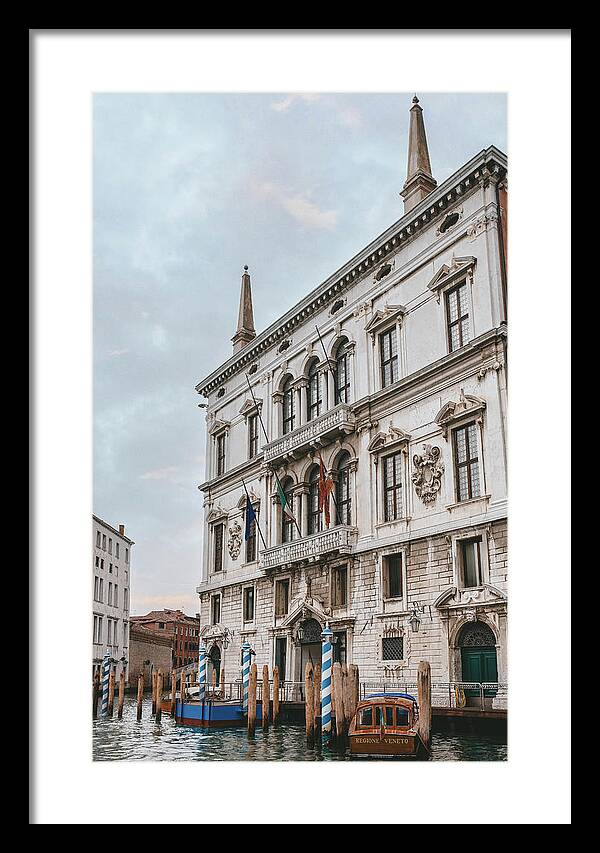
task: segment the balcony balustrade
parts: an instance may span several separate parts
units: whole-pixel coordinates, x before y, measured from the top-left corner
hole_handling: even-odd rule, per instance
[[[279,438],[264,445],[263,449],[265,462],[272,464],[280,463],[287,459],[293,459],[298,457],[309,450],[331,441],[343,434],[350,434],[355,429],[355,416],[348,405],[341,403],[325,413]]]
[[[269,548],[261,553],[260,558],[263,569],[271,569],[284,565],[313,560],[320,557],[337,553],[342,554],[350,553],[357,537],[357,528],[341,525],[321,532]]]

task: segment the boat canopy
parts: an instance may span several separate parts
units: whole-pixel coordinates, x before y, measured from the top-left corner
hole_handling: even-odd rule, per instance
[[[379,693],[375,693],[365,696],[363,701],[376,698],[401,698],[410,700],[416,703],[417,699],[413,696],[409,694],[400,692],[383,692]]]

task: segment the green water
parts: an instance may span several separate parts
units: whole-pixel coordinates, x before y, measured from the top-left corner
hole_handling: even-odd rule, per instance
[[[346,750],[343,754],[326,748],[313,749],[306,746],[304,726],[296,724],[284,724],[265,733],[258,727],[254,739],[249,740],[245,729],[206,730],[176,725],[168,714],[163,714],[160,725],[151,718],[151,699],[144,700],[142,721],[137,722],[135,698],[129,698],[125,700],[123,720],[111,719],[99,719],[93,722],[93,759],[99,761],[132,760],[181,761],[195,760],[204,761],[259,760],[263,761],[382,760],[386,761],[398,759],[378,759],[353,756]],[[504,761],[507,757],[506,739],[502,735],[439,732],[433,731],[431,760],[454,761]]]

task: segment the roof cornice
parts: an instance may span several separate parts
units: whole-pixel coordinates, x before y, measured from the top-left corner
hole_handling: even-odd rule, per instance
[[[253,340],[196,385],[196,391],[206,397],[216,388],[230,377],[249,365],[297,327],[307,321],[311,315],[320,310],[343,291],[369,273],[387,257],[394,253],[444,212],[448,206],[480,185],[504,177],[507,167],[507,156],[494,145],[480,152],[433,191],[417,205],[373,241]]]

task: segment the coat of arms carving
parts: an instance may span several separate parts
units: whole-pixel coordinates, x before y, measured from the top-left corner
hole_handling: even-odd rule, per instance
[[[413,459],[414,470],[411,478],[417,495],[425,504],[434,503],[441,486],[441,480],[444,470],[444,465],[440,460],[441,452],[439,447],[425,444],[423,448],[423,455],[414,454]]]
[[[230,555],[233,560],[236,560],[240,554],[242,538],[242,530],[240,525],[236,520],[233,525],[229,529],[228,550]]]

